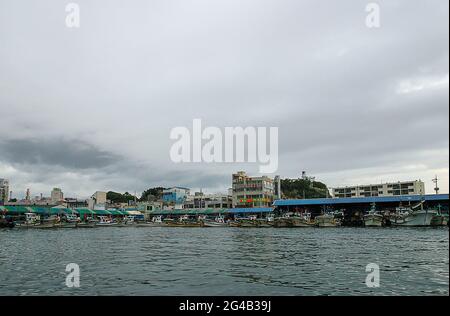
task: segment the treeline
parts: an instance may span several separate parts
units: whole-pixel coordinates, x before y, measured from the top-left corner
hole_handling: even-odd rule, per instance
[[[281,179],[281,187],[282,197],[288,199],[303,199],[322,198],[329,197],[330,195],[327,187],[324,183],[307,179],[298,179]]]
[[[130,201],[135,201],[135,200],[140,202],[149,201],[156,201],[162,198],[162,194],[164,189],[163,187],[155,187],[157,188],[152,188],[145,190],[142,194],[140,198],[131,194],[127,192],[124,193],[124,194],[116,192],[111,191],[107,192],[107,199],[111,201],[111,203],[127,203]]]
[[[126,192],[123,194],[111,191],[107,192],[107,200],[109,200],[113,203],[128,203],[129,201],[133,201],[138,198],[134,197],[136,196],[129,194],[131,193]]]

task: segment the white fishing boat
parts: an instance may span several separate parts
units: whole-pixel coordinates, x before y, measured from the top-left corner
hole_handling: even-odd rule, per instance
[[[98,217],[99,221],[97,223],[96,221],[96,226],[103,227],[115,226],[119,224],[110,217],[108,216],[100,216]]]
[[[206,218],[201,218],[200,220],[202,224],[202,227],[225,227],[229,225],[226,222],[224,217],[222,216],[218,216],[213,220],[209,220]]]
[[[158,227],[167,226],[167,224],[163,221],[163,217],[161,216],[154,216],[150,221],[142,222],[136,222],[136,227]]]
[[[382,227],[383,225],[384,220],[384,216],[378,212],[377,213],[375,205],[372,205],[371,209],[368,214],[364,215],[364,221],[365,227]]]
[[[41,221],[40,216],[34,213],[25,213],[25,220],[22,222],[17,222],[16,225],[17,228],[33,228],[40,225],[41,223]]]
[[[61,228],[77,228],[78,224],[80,221],[79,217],[77,215],[73,214],[66,214],[64,219],[63,220],[60,225]]]
[[[135,216],[129,215],[125,217],[124,217],[122,221],[119,223],[118,224],[119,227],[127,227],[136,226]]]
[[[335,227],[339,226],[339,222],[334,218],[334,215],[330,214],[324,214],[315,217],[315,225],[318,227],[324,228]]]
[[[435,216],[439,213],[435,210],[425,210],[423,206],[424,202],[420,202],[419,204],[413,207],[405,209],[406,208],[397,208],[397,212],[392,215],[390,219],[392,226],[407,227],[424,227],[431,226],[431,222],[434,216]]]

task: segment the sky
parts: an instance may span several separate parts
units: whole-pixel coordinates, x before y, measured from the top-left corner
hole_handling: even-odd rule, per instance
[[[174,127],[192,127],[193,119],[201,119],[204,126],[279,127],[279,167],[276,173],[285,178],[298,178],[303,170],[330,187],[420,179],[425,181],[427,193],[433,193],[432,179],[437,175],[440,180],[441,193],[448,193],[449,171],[449,6],[448,0],[390,0],[376,1],[380,8],[380,28],[370,28],[366,26],[368,0],[107,0],[77,0],[80,10],[80,28],[69,28],[66,24],[66,0],[0,0],[0,178],[9,178],[14,197],[23,197],[28,187],[33,195],[49,195],[52,187],[59,187],[69,197],[87,197],[96,191],[139,192],[154,186],[183,186],[210,192],[225,192],[231,185],[231,174],[241,169],[257,176],[259,164],[213,163],[173,163],[169,154],[173,141],[168,137]]]

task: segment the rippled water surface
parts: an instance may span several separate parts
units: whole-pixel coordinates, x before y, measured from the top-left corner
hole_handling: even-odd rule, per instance
[[[0,295],[188,295],[449,295],[449,238],[448,229],[346,229],[278,229],[198,228],[99,228],[95,229],[57,230],[0,230]],[[66,267],[70,263],[78,263],[81,271],[81,287],[76,289],[65,287]],[[366,267],[370,263],[377,263],[380,267],[381,288],[369,288],[365,285]]]

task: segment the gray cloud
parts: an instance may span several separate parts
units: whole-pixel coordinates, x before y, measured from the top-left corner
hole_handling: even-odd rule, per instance
[[[56,0],[46,0],[28,3],[10,0],[0,2],[0,129],[0,177],[10,178],[15,190],[23,191],[27,186],[39,191],[57,185],[74,195],[87,195],[98,189],[139,191],[153,185],[180,185],[213,190],[224,190],[230,186],[230,173],[240,169],[256,172],[257,166],[242,164],[212,165],[176,165],[169,160],[170,130],[177,126],[191,126],[193,118],[202,118],[206,126],[278,126],[280,131],[280,175],[295,178],[303,169],[315,174],[330,185],[423,178],[431,189],[431,179],[436,173],[443,179],[441,189],[448,192],[449,102],[448,0],[380,0],[382,28],[374,30],[365,27],[367,1],[300,0],[157,0],[153,1],[131,0],[125,5],[119,0],[103,1],[78,0],[81,10],[81,29],[67,29],[64,24],[64,4]]]
[[[17,165],[34,165],[39,166],[46,165],[55,167],[57,166],[69,169],[80,169],[103,168],[116,162],[120,159],[117,155],[100,150],[93,145],[77,140],[49,139],[38,140],[36,139],[12,139],[8,140],[0,140],[0,160],[9,163]]]

